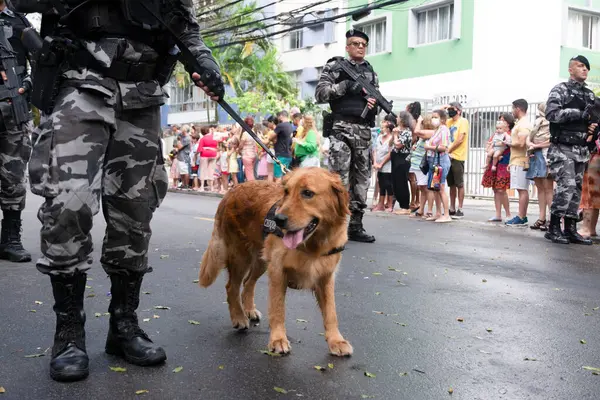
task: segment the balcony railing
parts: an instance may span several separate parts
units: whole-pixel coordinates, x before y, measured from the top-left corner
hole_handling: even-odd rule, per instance
[[[170,110],[169,111],[173,113],[181,112],[198,111],[205,111],[209,108],[207,99],[202,101],[190,102],[170,104],[169,106]]]

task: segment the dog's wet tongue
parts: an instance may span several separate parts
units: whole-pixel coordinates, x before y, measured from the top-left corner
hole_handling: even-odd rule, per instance
[[[284,235],[283,240],[285,246],[289,249],[294,249],[303,241],[304,231],[303,229],[295,232],[288,232]]]

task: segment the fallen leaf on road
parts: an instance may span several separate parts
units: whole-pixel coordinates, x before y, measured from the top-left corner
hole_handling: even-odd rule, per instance
[[[306,323],[309,321],[302,319],[296,319],[296,322],[302,323]]]
[[[108,312],[106,312],[102,315],[106,316],[110,316],[110,313]]]
[[[188,323],[194,325],[200,325],[200,322],[193,320],[188,320]]]
[[[0,394],[4,394],[6,391],[4,387],[0,386]]]
[[[537,361],[537,360],[536,358],[532,358],[526,357],[525,356],[524,361]]]
[[[491,353],[480,349],[479,351],[484,354],[491,354]]]
[[[37,353],[39,354],[33,354],[23,356],[26,358],[37,358],[45,356],[45,354],[43,353]]]
[[[38,312],[37,311],[33,309],[31,310],[29,310],[29,312],[34,313]]]
[[[321,336],[325,336],[325,334],[321,332],[321,333],[318,334]]]
[[[379,295],[382,293],[380,292],[375,292],[375,295]]]
[[[362,394],[361,397],[362,399],[366,399],[375,398],[375,396],[373,395],[368,395]]]
[[[381,311],[374,311],[372,312],[378,314],[382,315],[385,313]]]
[[[317,365],[313,367],[315,368],[315,369],[319,371],[326,371],[326,368],[318,365]]]
[[[450,388],[449,387],[448,392],[451,396],[453,394],[453,390],[454,389]]]
[[[160,255],[160,259],[165,259],[169,257],[169,255]]]
[[[489,334],[490,332],[491,334],[492,330],[491,328],[487,328],[486,330]]]
[[[594,314],[588,313],[584,313],[584,316],[591,316]]]
[[[580,342],[582,344],[586,344],[587,342],[585,340],[581,339]]]
[[[558,288],[554,288],[555,291],[562,291],[563,289]]]
[[[192,281],[194,282],[192,283],[199,283],[199,280],[197,279]]]
[[[388,268],[389,271],[395,271],[399,272],[397,269],[390,266]]]
[[[155,315],[153,315],[153,319],[159,319],[160,317],[161,316]]]
[[[120,367],[109,367],[112,371],[117,372],[126,372],[127,370],[126,368]]]
[[[484,283],[487,283],[487,279],[482,279],[483,284]]]
[[[581,367],[585,370],[592,371],[590,372],[596,373],[600,373],[600,368],[598,368],[587,366],[586,366]]]
[[[423,374],[425,374],[425,371],[424,371],[417,369],[413,369],[413,371]]]
[[[90,293],[85,297],[90,298],[96,297],[95,296],[95,294],[94,293]]]
[[[406,376],[409,374],[406,372],[401,372],[400,371],[399,376]]]
[[[149,393],[149,391],[147,390],[138,390],[134,393],[137,395],[146,394],[144,393]]]
[[[93,315],[97,318],[101,317],[103,315],[100,313],[96,313]]]
[[[150,320],[150,318],[145,318],[144,317],[143,322],[149,322]]]
[[[600,309],[600,307],[594,307],[593,310],[596,311]]]
[[[35,304],[40,305],[42,305],[44,303],[40,301],[35,301]]]
[[[170,310],[170,307],[164,306],[154,306],[154,310],[155,309]]]
[[[88,285],[86,285],[85,288],[88,289],[92,289],[92,287]]]
[[[152,294],[150,293],[152,292],[144,291],[143,294],[148,295]]]
[[[460,322],[464,322],[464,318],[460,317],[456,319],[458,320],[456,321]]]
[[[175,368],[171,371],[174,373],[178,373],[182,371],[184,369],[182,368],[184,367],[180,366]]]
[[[376,375],[367,371],[366,372],[365,370],[364,375],[370,378],[375,378],[376,376]]]
[[[279,393],[286,394],[288,393],[287,390],[283,389],[284,388],[276,387],[277,386],[273,387],[274,390]]]
[[[448,273],[448,269],[446,269],[448,268],[444,269],[444,273]]]
[[[401,286],[405,286],[407,285],[400,280],[397,280],[397,284],[398,282]]]
[[[372,275],[376,276],[380,276],[383,274],[379,272],[375,272],[373,273],[372,274]]]
[[[408,326],[404,323],[402,323],[400,322],[394,321],[394,323],[404,327]]]
[[[219,365],[221,366],[218,366],[219,371],[220,370],[224,370],[224,366],[223,365]]]
[[[261,353],[264,354],[268,355],[272,357],[281,357],[282,355],[278,353],[276,353],[266,350],[260,350]]]
[[[407,272],[403,272],[403,275],[408,275],[408,273]]]
[[[333,369],[334,368],[334,364],[333,363],[329,363],[328,366],[329,369]]]

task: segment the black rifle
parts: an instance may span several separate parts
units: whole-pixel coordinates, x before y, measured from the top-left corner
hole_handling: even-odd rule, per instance
[[[4,100],[9,99],[12,106],[13,112],[14,120],[17,125],[28,122],[31,118],[30,116],[28,103],[25,95],[18,92],[23,87],[21,78],[17,72],[19,70],[26,71],[26,67],[20,67],[17,63],[17,54],[13,49],[5,34],[3,27],[8,24],[4,21],[0,19],[0,61],[2,65],[1,69],[6,73],[7,80],[4,80],[4,87],[0,89],[0,100]]]
[[[140,4],[158,21],[170,32],[181,53],[179,57],[181,62],[187,65],[190,70],[195,71],[199,73],[202,70],[197,59],[190,50],[179,38],[172,28],[161,19],[158,15],[142,2]],[[221,98],[218,100],[218,104],[241,126],[243,130],[249,134],[254,140],[281,168],[283,173],[289,172],[287,168],[273,153],[252,130],[248,125],[225,100]],[[210,73],[206,72],[202,75],[207,78],[211,77]]]
[[[343,59],[338,62],[342,68],[355,82],[359,83],[366,92],[367,96],[375,99],[377,103],[387,114],[392,115],[396,119],[397,117],[393,111],[393,103],[384,98],[376,87],[365,77],[350,66],[348,60]],[[368,105],[366,106],[361,115],[362,118],[365,118],[369,111]]]

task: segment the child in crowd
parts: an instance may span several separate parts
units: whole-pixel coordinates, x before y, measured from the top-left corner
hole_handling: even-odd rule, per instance
[[[229,161],[227,148],[225,140],[219,143],[218,148],[219,151],[217,161],[217,167],[215,173],[215,182],[219,182],[220,186],[220,190],[219,193],[224,194],[227,192],[229,184],[229,165],[228,167]],[[218,170],[218,176],[216,175]]]
[[[228,174],[232,177],[233,183],[232,187],[238,185],[238,180],[239,166],[237,158],[238,158],[238,154],[237,150],[239,146],[239,140],[236,136],[232,136],[228,141],[228,148],[227,152],[228,160]]]
[[[498,121],[496,125],[496,132],[492,140],[488,145],[486,163],[483,169],[487,169],[487,167],[493,159],[493,164],[491,170],[496,172],[497,165],[503,154],[506,149],[507,145],[511,142],[511,138],[508,132],[508,126],[506,122],[502,121]]]

